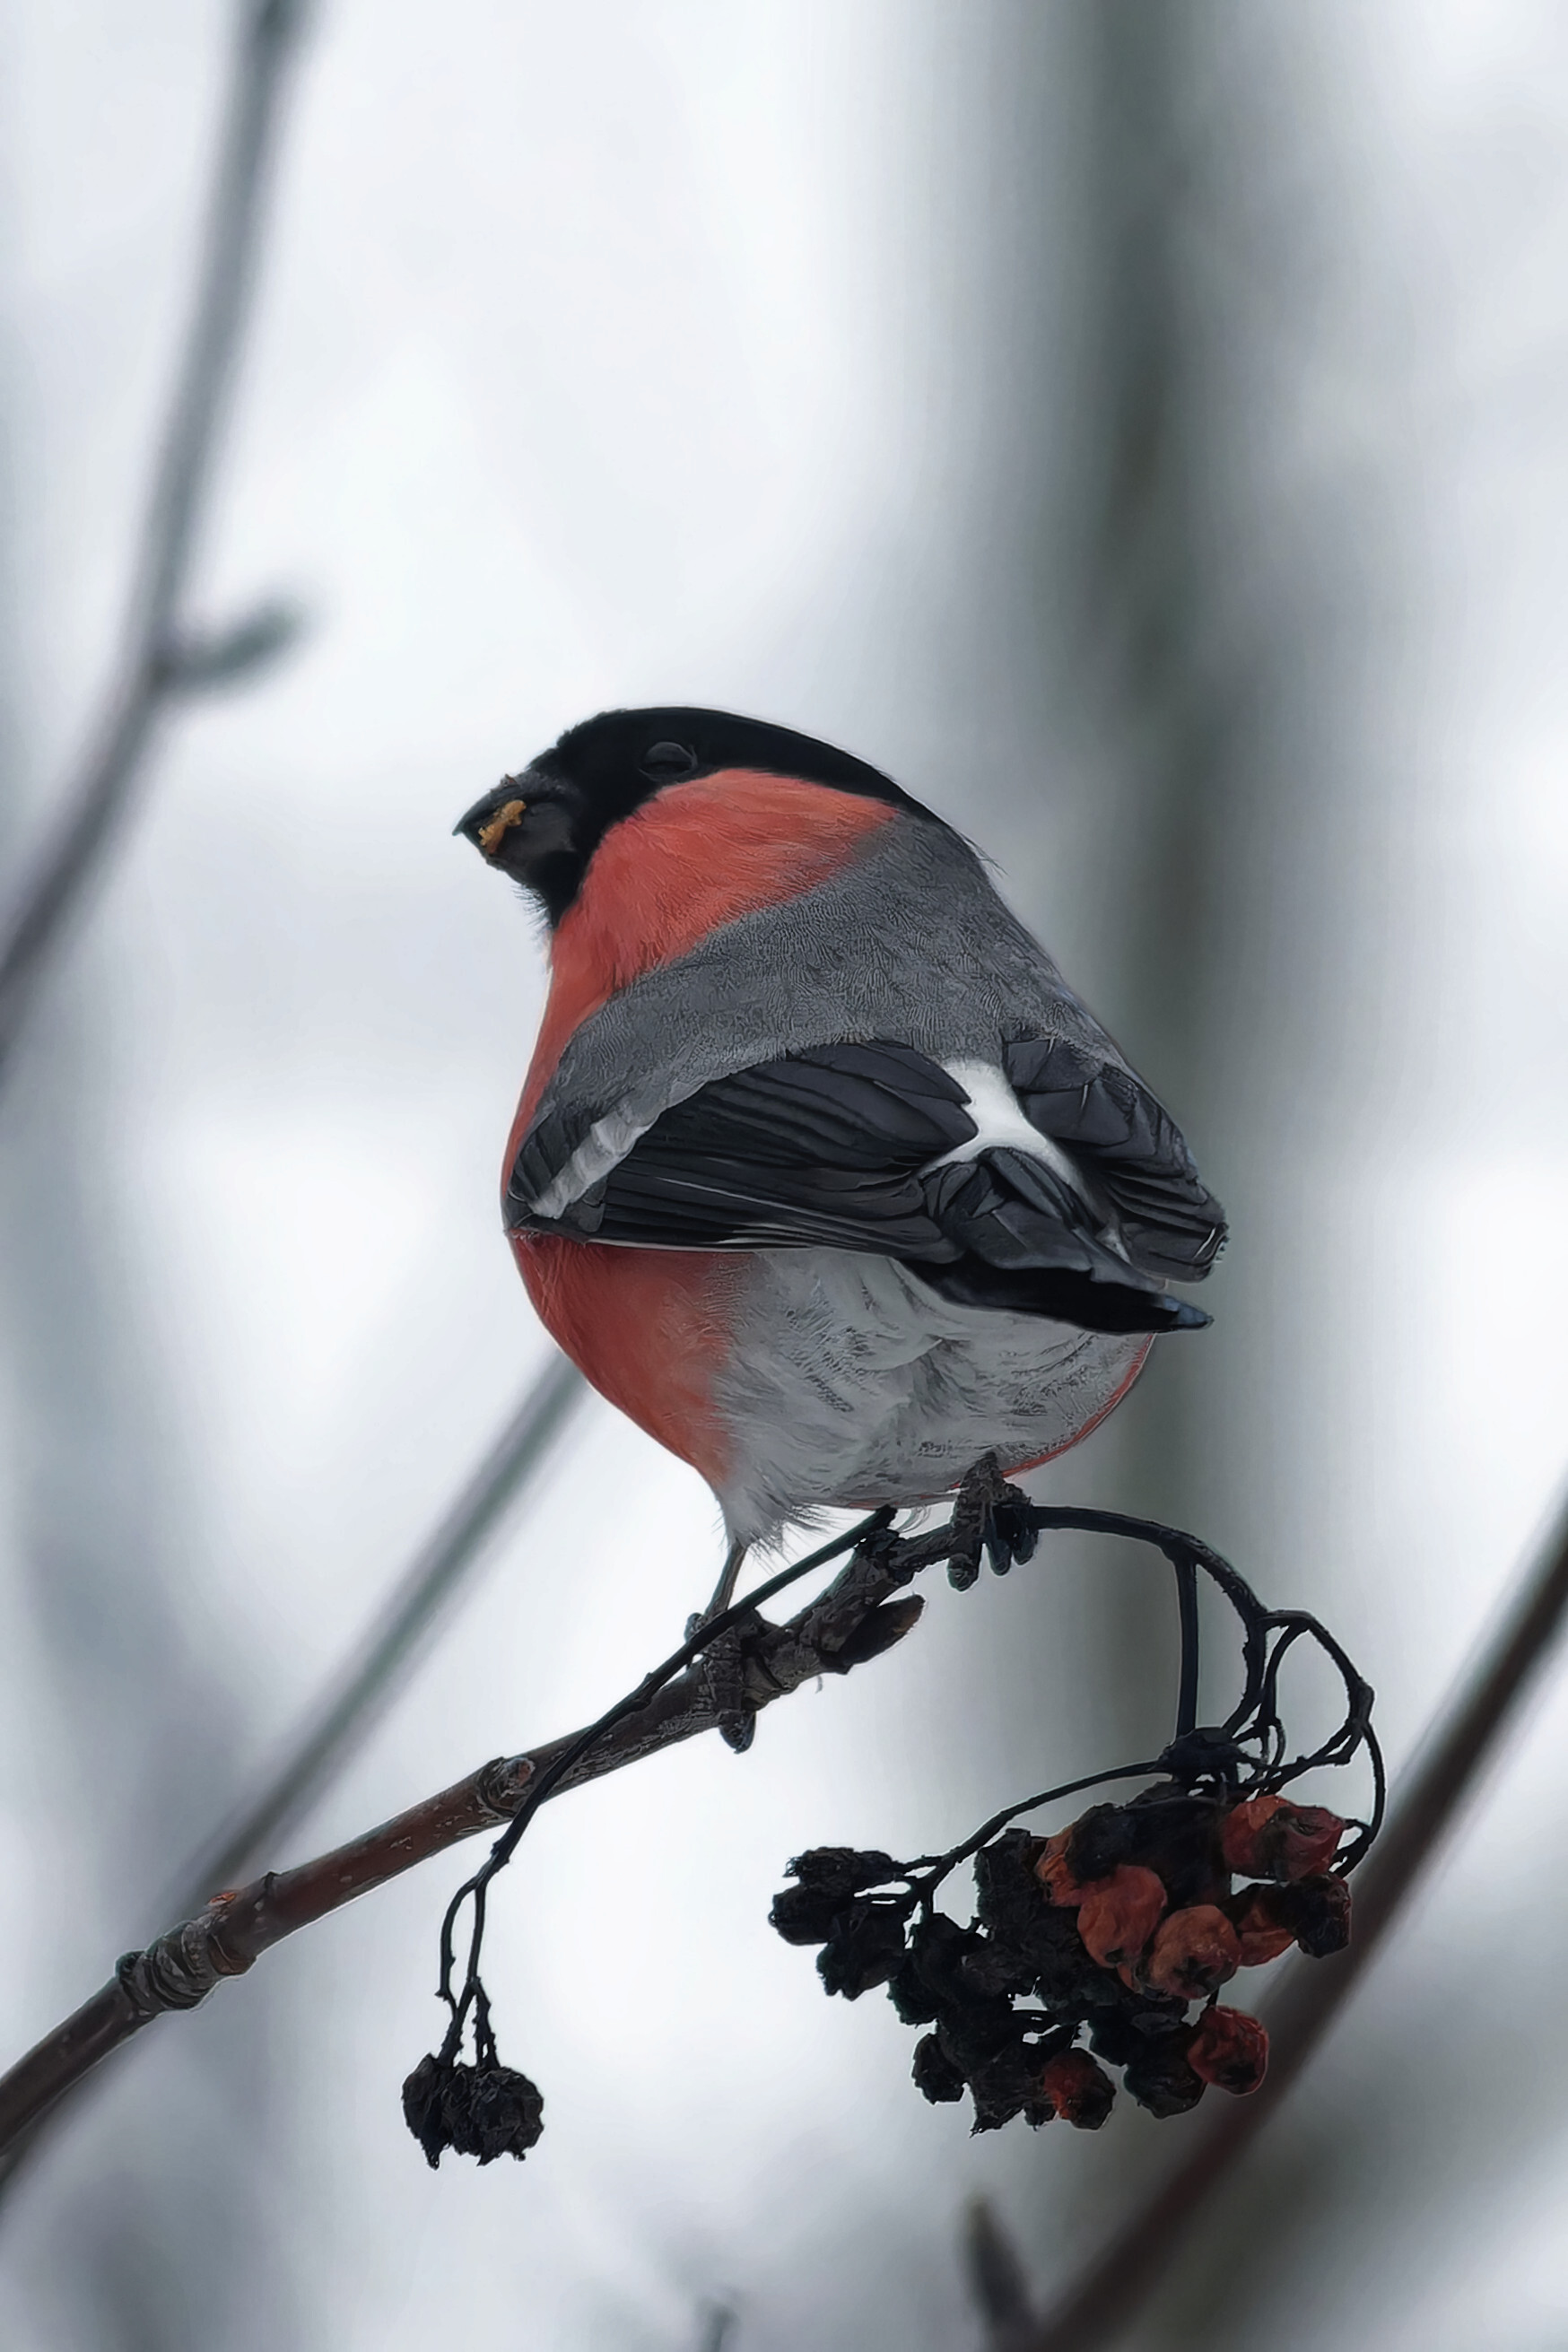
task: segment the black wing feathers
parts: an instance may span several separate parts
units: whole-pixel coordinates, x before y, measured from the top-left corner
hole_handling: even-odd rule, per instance
[[[1225,1212],[1201,1181],[1181,1133],[1159,1103],[1129,1070],[1105,1065],[1072,1041],[1058,1038],[1016,1042],[1005,1049],[1005,1070],[1031,1122],[1071,1151],[1118,1212],[1126,1245],[1136,1264],[1163,1279],[1196,1280],[1207,1275],[1226,1239]]]
[[[963,1088],[926,1058],[898,1045],[840,1045],[817,1048],[716,1080],[666,1112],[602,1182],[590,1188],[566,1214],[573,1230],[605,1241],[667,1247],[763,1246],[808,1243],[896,1255],[955,1255],[927,1210],[916,1171],[977,1134]]]
[[[836,1045],[770,1062],[706,1087],[663,1115],[647,1139],[665,1155],[678,1158],[682,1150],[756,1159],[765,1164],[790,1165],[815,1155],[826,1167],[886,1172],[892,1164],[911,1170],[973,1139],[977,1130],[964,1108],[967,1095],[947,1073],[911,1049],[886,1045]]]
[[[1217,1245],[1218,1211],[1198,1182],[1173,1125],[1137,1084],[1054,1045],[1011,1047],[1008,1069],[1033,1120],[1064,1145],[1087,1173],[1082,1192],[1041,1157],[999,1145],[935,1169],[931,1164],[978,1137],[964,1089],[930,1058],[900,1045],[875,1042],[819,1046],[712,1081],[660,1116],[619,1162],[554,1220],[542,1220],[526,1207],[571,1156],[572,1129],[559,1119],[524,1142],[509,1191],[513,1224],[638,1247],[698,1248],[824,1245],[899,1257],[936,1290],[961,1303],[1038,1314],[1095,1330],[1152,1330],[1206,1320],[1152,1286],[1167,1275],[1204,1273]],[[1100,1237],[1109,1201],[1128,1233],[1132,1265]]]

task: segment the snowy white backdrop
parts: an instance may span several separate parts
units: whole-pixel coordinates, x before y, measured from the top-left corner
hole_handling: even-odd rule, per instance
[[[157,1924],[161,1892],[332,1666],[542,1353],[495,1225],[494,1172],[542,991],[537,940],[448,827],[479,790],[593,708],[685,698],[763,712],[849,744],[973,831],[1085,992],[1179,1109],[1237,1225],[1210,1334],[1169,1359],[1047,1490],[1187,1518],[1278,1595],[1321,1607],[1375,1677],[1396,1759],[1458,1668],[1552,1493],[1563,1462],[1564,818],[1563,266],[1568,256],[1568,27],[1530,5],[498,5],[323,0],[307,50],[201,594],[219,613],[281,583],[315,615],[308,647],[267,684],[181,723],[119,865],[0,1104],[6,1264],[3,2016],[18,2049]],[[1164,1638],[1136,1571],[1078,1557],[932,1608],[904,1653],[769,1717],[744,1762],[707,1742],[552,1809],[498,1900],[493,1953],[504,2050],[546,2089],[548,2135],[525,2168],[426,2169],[395,2114],[400,2076],[434,2036],[434,1926],[461,1863],[438,1863],[283,1949],[197,2017],[157,2027],[45,2150],[0,2224],[0,2329],[26,2352],[211,2344],[401,2352],[447,2331],[567,2352],[696,2345],[705,2303],[733,2299],[743,2351],[972,2342],[953,2244],[963,2198],[991,2189],[1042,2283],[1063,2270],[1173,2140],[1132,2116],[1100,2136],[978,2140],[907,2086],[908,2035],[880,2001],[831,2005],[763,1920],[784,1857],[824,1836],[916,1849],[1122,1739]],[[1528,2346],[1561,2328],[1562,2034],[1552,2023],[1558,1693],[1142,2342]],[[101,679],[184,297],[230,24],[216,0],[9,11],[5,222],[6,848],[22,860]],[[699,1482],[595,1404],[437,1652],[283,1862],[591,1709],[659,1653],[712,1571],[715,1515]]]

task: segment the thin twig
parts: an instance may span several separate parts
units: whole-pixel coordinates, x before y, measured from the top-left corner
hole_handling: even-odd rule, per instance
[[[1525,1692],[1542,1668],[1568,1613],[1568,1517],[1564,1512],[1537,1564],[1528,1570],[1492,1647],[1468,1683],[1437,1718],[1378,1845],[1357,1876],[1353,1941],[1341,1956],[1296,1967],[1267,2016],[1271,2043],[1268,2074],[1260,2091],[1215,2116],[1173,2175],[1123,2221],[1105,2247],[1068,2286],[1029,2341],[1026,2352],[1098,2352],[1113,2344],[1158,2287],[1188,2242],[1194,2224],[1281,2103],[1375,1956],[1438,1845],[1496,1753]]]
[[[174,698],[236,682],[275,654],[296,634],[296,618],[279,604],[258,609],[215,635],[183,630],[180,609],[209,491],[216,446],[255,278],[267,184],[289,62],[306,14],[303,0],[249,0],[238,39],[228,118],[219,148],[198,291],[159,457],[126,614],[117,673],[83,765],[0,938],[0,1068],[4,1068],[61,937],[100,871],[133,793],[157,720]]]
[[[171,1928],[145,1951],[125,1956],[112,1979],[0,2079],[0,2151],[106,2057],[163,2011],[195,2007],[223,1978],[245,1972],[272,1945],[468,1836],[505,1824],[583,1736],[574,1734],[510,1758],[493,1759],[445,1791],[314,1861],[216,1896],[200,1914]],[[900,1547],[895,1556],[875,1546],[859,1549],[824,1593],[783,1626],[763,1625],[753,1614],[763,1600],[886,1519],[879,1517],[770,1580],[701,1630],[677,1655],[689,1663],[636,1714],[624,1719],[573,1762],[549,1793],[577,1786],[715,1727],[719,1718],[708,1678],[697,1661],[704,1646],[735,1626],[747,1626],[743,1702],[755,1712],[825,1673],[845,1673],[879,1654],[911,1630],[923,1603],[900,1590],[917,1570],[948,1556],[953,1547],[944,1529]]]

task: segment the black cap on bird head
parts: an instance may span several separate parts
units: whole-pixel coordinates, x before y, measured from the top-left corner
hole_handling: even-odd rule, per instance
[[[553,926],[572,905],[594,852],[609,828],[665,789],[734,768],[790,776],[930,814],[882,772],[825,742],[765,721],[688,706],[605,712],[571,729],[518,774],[507,777],[467,812],[454,830],[476,845],[488,862],[536,893]]]

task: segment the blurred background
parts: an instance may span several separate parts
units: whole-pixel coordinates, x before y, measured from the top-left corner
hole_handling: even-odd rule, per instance
[[[1182,1122],[1235,1221],[1206,1336],[1169,1345],[1117,1419],[1036,1486],[1195,1527],[1277,1601],[1319,1609],[1373,1678],[1396,1768],[1472,1652],[1555,1496],[1564,1463],[1568,666],[1568,16],[1538,0],[658,0],[318,1],[289,91],[253,323],[198,563],[197,613],[295,594],[310,632],[269,677],[180,719],[0,1097],[5,1306],[0,1496],[0,2014],[18,2052],[156,1928],[188,1855],[257,1781],[546,1354],[496,1226],[495,1174],[543,990],[539,937],[448,829],[471,799],[576,719],[607,704],[687,699],[754,711],[847,744],[957,822]],[[551,2352],[954,2352],[981,2341],[958,2251],[964,2200],[988,2194],[1043,2298],[1176,2152],[1182,2129],[1121,2106],[1104,2133],[966,2137],[965,2111],[922,2105],[889,2005],[831,2003],[764,1916],[786,1857],[812,1842],[931,1849],[1023,1790],[1132,1751],[1168,1709],[1169,1594],[1132,1556],[1062,1545],[1025,1575],[932,1600],[904,1650],[765,1717],[744,1761],[706,1739],[550,1808],[496,1897],[488,1964],[504,2053],[544,2087],[548,2132],[526,2167],[426,2168],[397,2115],[401,2076],[437,2036],[435,1927],[470,1857],[449,1855],[298,1938],[194,2017],[156,2027],[48,2138],[0,2208],[0,2337],[18,2352],[410,2352],[447,2336]],[[1536,2348],[1567,2337],[1561,1771],[1568,1690],[1552,1683],[1343,2023],[1128,2340],[1140,2345]],[[5,441],[0,688],[5,868],[24,874],[103,693],[189,300],[237,16],[223,0],[64,0],[5,10],[0,300]],[[699,1480],[592,1401],[392,1712],[275,1862],[293,1862],[501,1753],[584,1720],[662,1653],[713,1578],[719,1530]]]

